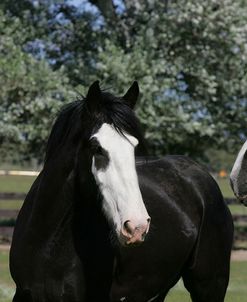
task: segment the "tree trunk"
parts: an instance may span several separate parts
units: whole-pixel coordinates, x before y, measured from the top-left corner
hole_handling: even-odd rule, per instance
[[[89,2],[98,7],[98,8],[102,14],[106,19],[114,19],[116,16],[115,7],[114,9],[113,1],[111,0],[89,0]]]

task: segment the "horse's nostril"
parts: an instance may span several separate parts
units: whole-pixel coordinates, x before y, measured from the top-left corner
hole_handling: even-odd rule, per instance
[[[147,220],[147,226],[145,232],[145,236],[149,231],[151,220],[150,216]]]
[[[126,236],[126,234],[128,235],[132,235],[134,233],[135,229],[135,228],[132,224],[130,220],[128,220],[124,222],[123,226],[123,230],[125,234]]]
[[[123,224],[121,231],[121,235],[123,236],[126,245],[142,243],[144,241],[147,234],[149,230],[151,218],[150,220],[150,217],[146,219],[146,223],[145,221],[144,223],[145,219],[142,223],[138,222],[133,222],[133,220],[126,220]]]
[[[125,226],[123,227],[127,229],[128,228],[128,224],[130,221],[131,220],[126,220],[128,221],[125,221],[123,225]]]
[[[145,237],[149,230],[151,218],[150,217],[145,221],[147,221],[146,224],[136,224],[134,223],[130,220],[126,220],[123,225],[122,231],[122,235],[126,236],[125,237],[133,240],[133,242],[136,241],[144,241]]]

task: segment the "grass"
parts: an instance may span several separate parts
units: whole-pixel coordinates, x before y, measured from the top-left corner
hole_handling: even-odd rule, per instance
[[[36,177],[28,176],[2,176],[1,174],[0,179],[0,192],[10,192],[23,193],[27,193]],[[234,198],[234,196],[231,189],[229,184],[229,180],[224,178],[218,178],[217,181],[220,187],[224,197],[229,198]]]
[[[36,177],[28,176],[13,176],[7,175],[2,176],[1,174],[0,179],[0,192],[8,192],[23,193],[27,193],[29,190]],[[0,200],[0,210],[11,210],[20,209],[22,205],[23,201],[24,200]]]
[[[12,192],[23,193],[27,193],[36,177],[28,176],[19,176],[1,175],[0,178],[0,192]],[[217,178],[217,180],[216,180],[220,187],[224,197],[229,198],[234,198],[234,197],[233,193],[229,184],[229,180],[225,178]]]
[[[234,198],[234,195],[230,186],[229,179],[227,178],[217,178],[216,180],[221,190],[224,197],[227,198]]]
[[[231,272],[230,281],[227,293],[225,300],[225,302],[242,302],[246,301],[247,293],[247,261],[242,261],[236,262],[232,262],[231,268]],[[188,293],[185,289],[181,280],[180,280],[178,284],[169,292],[168,296],[165,301],[166,302],[180,302],[180,301],[184,302],[191,301],[190,297]]]
[[[234,246],[238,248],[237,249],[247,250],[247,241],[245,240],[246,241],[241,240],[237,240],[234,242]]]
[[[23,203],[23,200],[0,200],[0,210],[16,210],[20,209]]]
[[[35,179],[35,177],[27,176],[0,176],[0,192],[8,192],[27,193],[29,190],[32,184]],[[230,187],[228,179],[226,179],[220,178],[222,179],[217,179],[217,181],[222,191],[224,197],[228,198],[232,198],[234,197]],[[22,201],[18,200],[10,200],[12,201],[4,200],[0,200],[0,209],[18,209],[22,206]],[[243,215],[247,214],[247,208],[246,208],[239,204],[239,206],[237,205],[231,205],[230,208],[232,212],[232,214],[238,214]]]
[[[23,203],[23,200],[0,200],[0,210],[16,210],[20,209]],[[232,204],[234,205],[229,205],[229,208],[233,216],[234,215],[247,215],[247,208],[240,204]]]
[[[12,280],[10,276],[8,265],[8,259],[9,255],[8,251],[0,251],[0,273],[1,271],[0,278],[0,302],[10,302],[13,296],[14,292],[14,285]]]
[[[247,215],[247,207],[246,207],[239,203],[240,204],[235,204],[229,205],[229,208],[233,216],[234,215]]]
[[[36,177],[28,176],[9,176],[1,175],[0,178],[0,192],[8,192],[23,193],[27,193],[29,190],[35,178]]]
[[[246,301],[247,293],[247,261],[232,262],[231,269],[231,273],[230,282],[225,302],[241,302]],[[0,272],[1,270],[0,279],[0,302],[10,302],[12,297],[14,293],[14,284],[10,276],[8,266],[8,251],[0,251]],[[170,292],[167,297],[165,301],[168,302],[187,302],[191,301],[189,295],[183,286],[182,281],[180,281]]]

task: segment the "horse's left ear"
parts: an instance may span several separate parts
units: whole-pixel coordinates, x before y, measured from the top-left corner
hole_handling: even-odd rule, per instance
[[[123,100],[126,102],[129,107],[133,109],[134,108],[138,98],[139,94],[139,86],[137,81],[134,81],[132,85],[128,90],[124,96],[123,95]]]
[[[101,99],[101,90],[99,85],[99,81],[95,81],[89,88],[87,95],[86,100],[88,107],[91,111],[95,111],[98,107]]]

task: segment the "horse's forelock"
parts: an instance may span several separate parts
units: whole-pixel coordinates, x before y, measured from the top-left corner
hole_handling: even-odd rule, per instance
[[[87,100],[83,98],[64,106],[60,112],[54,124],[48,140],[46,149],[45,162],[59,151],[67,141],[72,138],[78,142],[83,139],[89,139],[92,134],[104,123],[110,123],[120,134],[124,135],[125,132],[137,138],[139,142],[139,148],[145,151],[145,142],[142,133],[139,122],[135,114],[132,110],[122,99],[103,91],[101,95],[102,98],[99,107],[97,107],[97,112],[89,112],[87,105]]]

